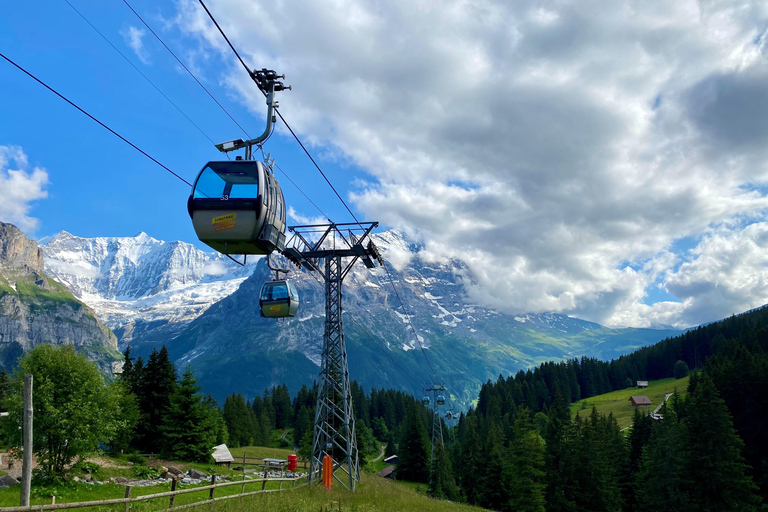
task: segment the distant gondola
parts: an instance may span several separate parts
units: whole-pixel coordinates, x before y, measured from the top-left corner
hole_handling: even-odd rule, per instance
[[[261,255],[283,250],[285,245],[286,212],[284,198],[279,183],[270,170],[259,160],[241,160],[208,162],[198,175],[187,203],[188,211],[198,238],[207,245],[224,254],[256,254]]]
[[[429,405],[430,403],[430,399],[428,396],[424,396],[421,401],[423,405]]]
[[[260,297],[260,312],[262,317],[273,318],[294,317],[297,313],[299,305],[299,296],[295,287],[291,282],[284,280],[267,281],[263,286]]]
[[[445,405],[445,400],[444,396],[438,396],[437,399],[437,405]]]

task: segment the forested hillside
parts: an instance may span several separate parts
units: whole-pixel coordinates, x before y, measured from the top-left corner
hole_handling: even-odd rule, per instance
[[[768,308],[763,308],[693,330],[607,363],[587,358],[560,363],[546,363],[535,369],[483,385],[476,408],[462,416],[447,446],[445,461],[435,460],[429,485],[436,493],[497,510],[524,511],[755,511],[768,493],[768,423],[764,409],[768,387]],[[687,397],[673,396],[658,421],[638,411],[632,429],[622,433],[612,416],[602,416],[594,410],[570,417],[568,402],[632,385],[633,381],[671,377],[688,366],[693,369]]]

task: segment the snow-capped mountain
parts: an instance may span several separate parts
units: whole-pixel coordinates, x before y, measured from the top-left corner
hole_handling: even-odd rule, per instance
[[[214,303],[232,293],[253,271],[256,262],[241,267],[220,254],[201,251],[188,243],[159,241],[142,232],[133,237],[110,237],[84,238],[62,232],[51,238],[41,240],[41,246],[45,254],[45,269],[47,273],[65,285],[74,295],[94,309],[101,320],[117,334],[121,344],[166,340],[176,335]]]
[[[560,314],[512,316],[469,302],[461,280],[466,266],[455,260],[438,264],[420,259],[420,246],[394,230],[375,235],[375,241],[387,261],[400,262],[399,267],[387,266],[405,307],[404,313],[385,268],[368,269],[357,263],[346,277],[343,290],[344,328],[351,377],[366,387],[402,389],[415,394],[435,381],[447,385],[455,402],[466,405],[475,398],[483,382],[544,362],[583,355],[612,358],[679,332],[644,329],[612,329]],[[262,263],[237,291],[211,307],[167,346],[178,366],[192,365],[205,390],[218,398],[237,390],[250,397],[274,385],[287,383],[292,391],[317,379],[321,353],[324,317],[324,290],[319,277],[305,270],[290,273],[301,295],[300,313],[294,318],[277,321],[258,317],[258,291],[269,273]]]
[[[204,252],[182,242],[161,242],[142,233],[132,238],[81,238],[62,232],[45,244],[46,270],[95,310],[101,319],[116,332],[122,349],[130,342],[132,354],[145,356],[154,348],[166,344],[179,369],[191,364],[204,390],[219,399],[235,391],[252,397],[270,386],[287,383],[292,391],[317,379],[321,354],[324,317],[324,290],[320,277],[305,270],[294,270],[289,276],[300,290],[301,304],[298,317],[280,320],[260,318],[258,304],[259,289],[270,276],[264,260],[242,268],[220,255]],[[344,330],[348,351],[350,375],[366,387],[397,388],[416,394],[435,381],[446,385],[456,403],[466,405],[476,397],[481,383],[547,361],[586,355],[609,359],[672,335],[678,331],[642,329],[611,329],[560,314],[510,315],[472,303],[463,289],[466,266],[459,260],[437,263],[420,257],[421,245],[390,229],[373,237],[388,264],[389,273],[380,266],[370,271],[358,262],[345,278],[343,292]],[[395,294],[390,275],[399,292]]]

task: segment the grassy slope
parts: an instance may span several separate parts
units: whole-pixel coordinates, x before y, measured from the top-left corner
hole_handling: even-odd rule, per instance
[[[457,511],[457,512],[484,511],[485,509],[443,501],[435,500],[417,492],[413,487],[362,473],[361,481],[354,495],[335,483],[333,491],[328,492],[319,487],[302,487],[295,490],[281,493],[273,493],[248,499],[242,501],[235,499],[216,504],[209,509],[218,512],[241,512],[260,511],[281,512],[326,510],[333,511],[352,511],[403,512],[428,510],[432,512]]]
[[[650,411],[654,410],[662,402],[665,395],[676,390],[683,395],[687,393],[688,377],[684,378],[677,380],[670,378],[650,382],[648,388],[640,389],[634,387],[588,398],[575,403],[571,404],[571,413],[573,417],[578,412],[582,415],[589,414],[593,405],[599,413],[606,414],[613,413],[620,427],[630,426],[635,411],[630,407],[629,397],[637,395],[648,396],[651,400],[652,404]]]

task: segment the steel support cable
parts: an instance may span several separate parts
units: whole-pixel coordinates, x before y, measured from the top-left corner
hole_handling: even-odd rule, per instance
[[[422,385],[395,361],[392,357],[373,337],[351,314],[348,310],[344,310],[352,321],[356,324],[371,341],[388,357],[393,364],[398,368],[410,379],[419,386]]]
[[[275,164],[274,165],[285,177],[312,205],[324,217],[328,220],[329,223],[333,224],[333,222],[328,215],[326,215],[323,211],[291,178],[279,165]],[[266,156],[264,153],[263,147],[260,143],[259,148],[265,161],[266,161]]]
[[[248,133],[219,102],[212,94],[175,54],[155,32],[133,8],[126,0],[122,0],[134,14],[165,48],[186,71],[198,84],[221,109],[243,132],[250,140],[251,137]]]
[[[412,323],[410,316],[406,311],[404,303],[401,298],[390,272],[386,264],[382,265],[385,269],[390,282],[402,309],[405,316],[414,334],[416,340],[433,375],[433,376],[437,377],[435,371],[432,365],[420,340],[416,330]]]
[[[205,137],[213,144],[215,143],[201,128],[152,81],[124,54],[94,25],[68,0],[64,0],[89,26],[97,33],[129,64],[159,93],[183,116]]]
[[[343,308],[342,310],[363,332],[392,362],[401,372],[419,386],[422,385],[415,378],[398,364],[392,357],[373,337],[354,317],[351,312]],[[319,285],[324,286],[324,285],[311,271],[308,275],[312,276]]]
[[[352,217],[356,223],[360,224],[360,222],[326,175],[322,170],[281,113],[276,107],[275,111],[291,134],[319,172]],[[228,44],[240,62],[251,78],[253,78],[252,71],[246,64],[214,17],[205,4],[203,0],[199,0],[199,2],[222,36]],[[264,94],[266,92],[260,91]]]
[[[134,144],[111,128],[89,113],[51,87],[28,71],[5,55],[0,52],[0,56],[21,71],[69,104],[129,145],[136,150],[173,175],[192,188],[192,184]]]
[[[309,152],[279,110],[275,108],[275,111],[291,134],[316,168],[355,221],[362,228],[360,222]],[[251,78],[252,78],[252,71],[246,64],[217,21],[205,4],[203,0],[198,0],[201,5],[207,14]],[[434,370],[419,339],[418,335],[414,327],[397,290],[387,267],[384,265],[391,284],[399,300],[404,313],[420,347],[423,354],[434,376]],[[266,92],[260,91],[264,94]]]

